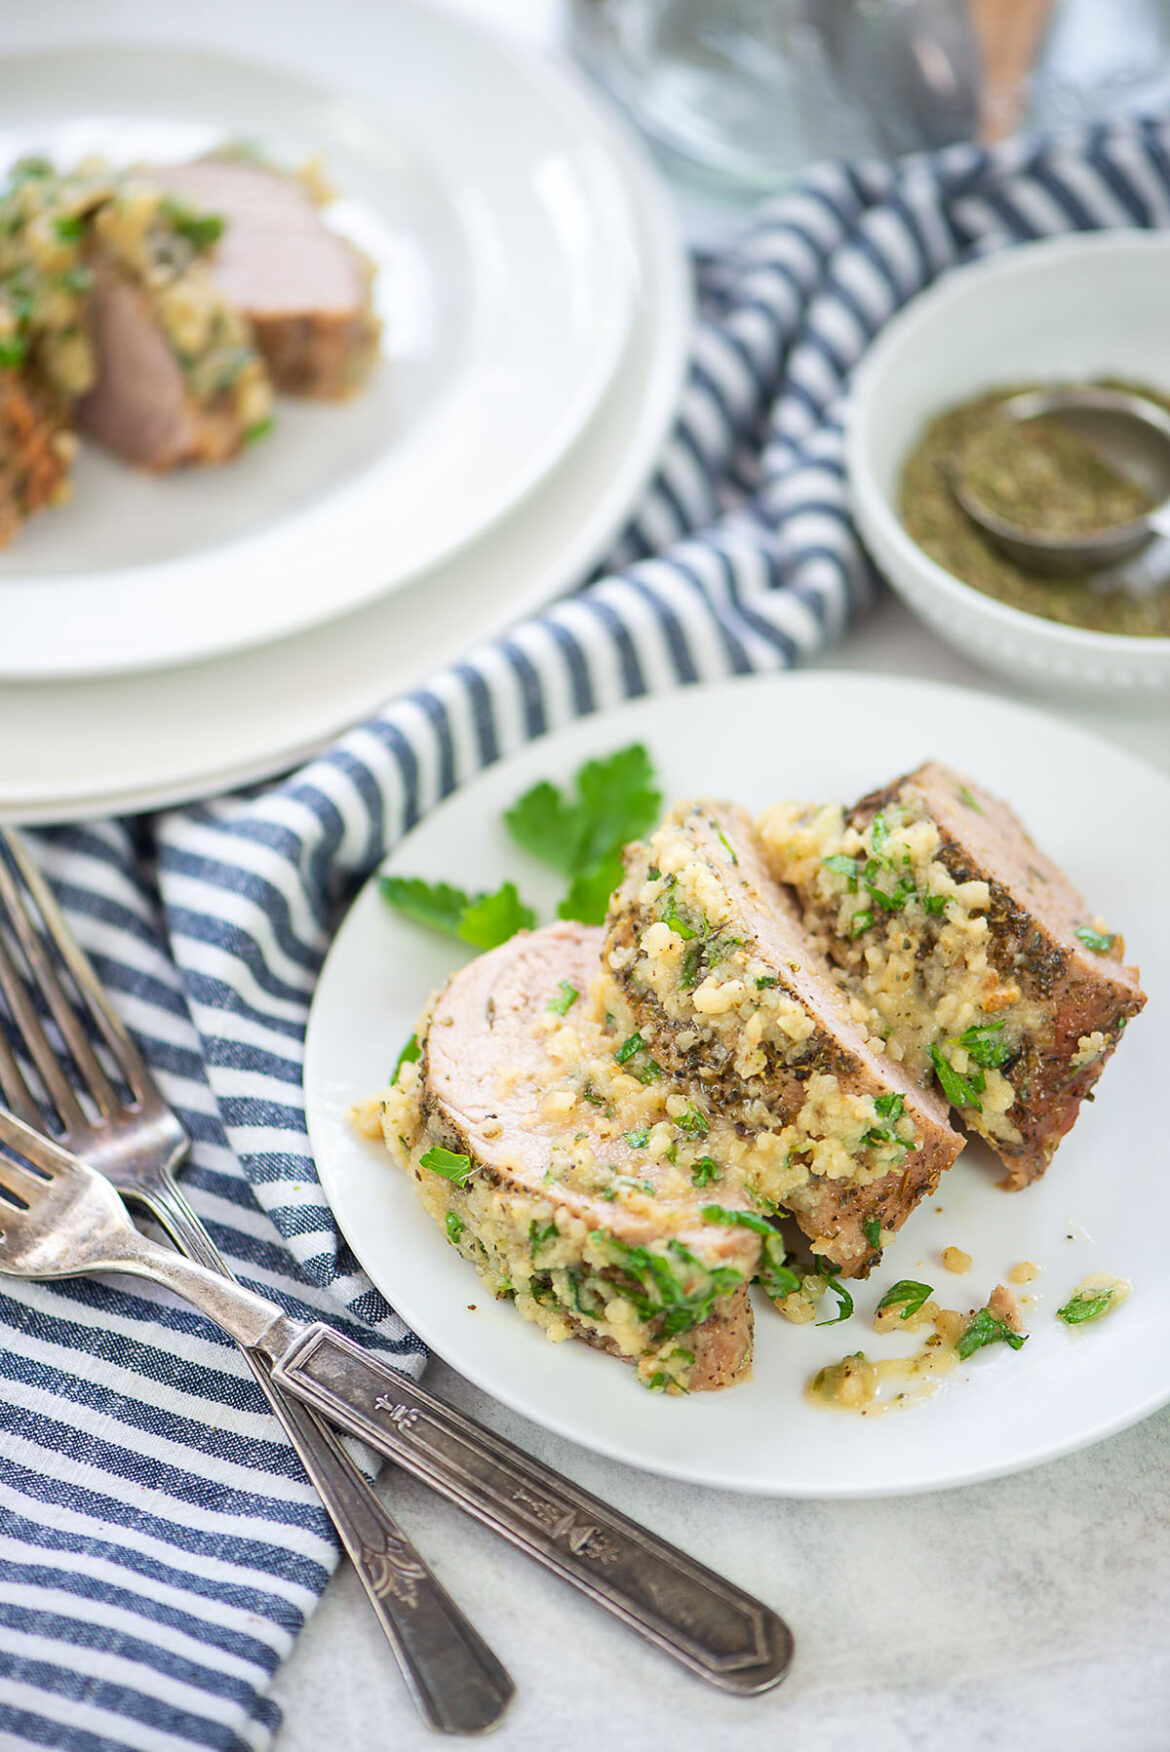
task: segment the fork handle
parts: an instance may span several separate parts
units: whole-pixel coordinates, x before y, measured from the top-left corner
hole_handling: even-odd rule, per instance
[[[435,1731],[466,1735],[485,1731],[498,1721],[515,1691],[509,1674],[438,1581],[385,1508],[335,1434],[310,1406],[284,1392],[273,1379],[270,1361],[262,1353],[245,1348],[244,1355],[320,1497],[357,1572],[420,1714]],[[232,1274],[202,1223],[177,1186],[164,1192],[136,1190],[131,1196],[162,1225],[181,1252],[229,1278]]]
[[[305,1329],[274,1363],[274,1375],[323,1413],[406,1468],[524,1550],[714,1686],[744,1696],[764,1691],[783,1679],[790,1664],[794,1642],[788,1627],[774,1611],[492,1432],[436,1398],[335,1331],[317,1324]]]

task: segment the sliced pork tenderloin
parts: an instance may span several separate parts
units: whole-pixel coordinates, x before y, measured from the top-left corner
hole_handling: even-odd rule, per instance
[[[540,1323],[552,1339],[578,1336],[634,1363],[646,1386],[696,1391],[729,1385],[750,1373],[752,1320],[747,1288],[761,1255],[760,1219],[745,1210],[743,1196],[697,1182],[669,1145],[674,1133],[663,1094],[615,1064],[615,1041],[589,1004],[588,989],[598,973],[602,931],[569,922],[518,935],[458,970],[432,1002],[419,1027],[420,1056],[380,1098],[380,1122],[390,1152],[413,1173],[421,1202],[497,1294],[513,1295],[521,1314]]]
[[[151,173],[195,209],[221,218],[225,227],[211,258],[211,273],[224,299],[249,319],[277,390],[293,395],[332,399],[349,395],[363,382],[377,356],[380,326],[372,307],[373,265],[356,247],[325,224],[305,184],[298,178],[249,161],[213,157],[180,165],[154,167]]]
[[[821,955],[806,941],[794,901],[769,875],[750,817],[732,805],[701,800],[679,805],[649,841],[626,848],[624,881],[611,902],[604,956],[609,992],[601,1001],[638,1042],[632,1063],[652,1062],[690,1092],[714,1158],[767,1209],[792,1213],[821,1260],[847,1276],[862,1274],[963,1147],[938,1098],[910,1080],[867,1029],[862,1006],[849,1004]]]
[[[1145,1005],[1137,968],[1124,964],[1124,940],[1094,916],[1060,869],[1035,845],[1012,810],[973,782],[934,761],[846,809],[787,805],[766,812],[759,825],[771,870],[798,893],[807,930],[840,967],[846,985],[868,1008],[875,1028],[920,1088],[943,1089],[967,1127],[984,1138],[1009,1169],[1009,1185],[1019,1188],[1043,1173],[1133,1016]]]

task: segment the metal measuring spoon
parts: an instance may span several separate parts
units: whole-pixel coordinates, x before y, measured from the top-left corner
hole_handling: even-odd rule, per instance
[[[1144,489],[1153,502],[1152,509],[1140,517],[1100,529],[1089,535],[1058,537],[1041,534],[993,514],[968,490],[959,465],[950,474],[950,489],[964,513],[1011,559],[1030,572],[1053,575],[1088,572],[1115,566],[1134,556],[1158,534],[1170,534],[1170,414],[1146,398],[1120,390],[1086,386],[1029,392],[1008,399],[996,408],[995,415],[1021,424],[1045,416],[1056,417],[1084,438],[1107,464]]]

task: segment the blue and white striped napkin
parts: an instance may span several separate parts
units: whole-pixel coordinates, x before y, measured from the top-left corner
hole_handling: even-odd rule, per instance
[[[632,696],[711,678],[792,665],[831,642],[866,608],[874,583],[846,514],[841,459],[842,391],[867,342],[908,298],[959,260],[1039,235],[1081,229],[1170,224],[1170,123],[1155,118],[984,151],[968,146],[898,164],[821,165],[765,210],[728,251],[698,264],[702,312],[681,414],[655,481],[603,578],[437,674],[279,785],[142,821],[110,821],[37,833],[35,852],[196,1145],[185,1183],[237,1274],[300,1315],[324,1314],[419,1371],[424,1351],[362,1274],[334,1226],[307,1151],[301,1084],[303,1035],[316,975],[342,907],[374,865],[438,800],[490,762],[558,724]],[[4,1285],[0,1308],[0,1744],[99,1752],[261,1748],[278,1723],[267,1689],[338,1559],[330,1527],[239,1355],[206,1321],[148,1288],[82,1281],[49,1287]]]

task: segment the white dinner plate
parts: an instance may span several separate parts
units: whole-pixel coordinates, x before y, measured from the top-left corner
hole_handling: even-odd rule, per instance
[[[999,1191],[1003,1167],[974,1142],[893,1241],[872,1280],[855,1286],[857,1314],[838,1327],[797,1327],[758,1305],[754,1380],[719,1393],[667,1398],[644,1391],[620,1362],[573,1341],[555,1347],[507,1303],[496,1303],[416,1201],[410,1178],[347,1125],[349,1103],[382,1087],[427,998],[460,958],[454,946],[401,919],[368,884],[341,928],[319,982],[310,1022],[305,1079],[311,1140],[322,1182],[343,1233],[376,1284],[417,1332],[452,1366],[520,1413],[612,1458],[691,1482],[782,1496],[854,1497],[927,1490],[1003,1475],[1086,1445],[1148,1414],[1170,1398],[1170,1280],[1164,1262],[1170,1223],[1170,1136],[1160,1098],[1170,1056],[1170,947],[1162,875],[1170,860],[1170,783],[1145,765],[1060,723],[985,694],[901,679],[828,673],[760,678],[670,693],[573,726],[500,763],[433,813],[395,852],[393,869],[490,888],[509,876],[548,919],[558,887],[505,836],[500,812],[539,777],[565,782],[583,759],[639,738],[651,751],[667,798],[713,793],[757,808],[779,798],[853,798],[932,756],[952,763],[1013,803],[1036,839],[1125,938],[1150,997],[1044,1180],[1021,1194]],[[1023,1260],[1042,1267],[1024,1306],[1030,1337],[1019,1352],[992,1346],[957,1367],[932,1400],[872,1419],[808,1404],[801,1389],[818,1367],[860,1349],[876,1357],[914,1349],[915,1339],[874,1335],[870,1322],[880,1294],[900,1277],[933,1284],[943,1305],[968,1311]],[[1131,1280],[1131,1298],[1099,1325],[1070,1330],[1054,1314],[1082,1277],[1099,1269]],[[948,1275],[939,1252],[952,1245],[972,1254],[969,1276]]]
[[[23,678],[117,673],[233,651],[324,621],[371,600],[455,553],[521,501],[578,438],[609,386],[627,338],[633,305],[634,221],[624,182],[595,126],[596,106],[559,70],[439,11],[396,1],[378,104],[276,67],[160,47],[77,48],[0,56],[0,167],[31,151],[68,164],[93,151],[119,162],[180,160],[244,137],[289,167],[319,156],[338,195],[324,215],[374,258],[384,353],[368,385],[344,404],[279,399],[273,433],[230,464],[150,477],[83,443],[69,504],[30,520],[0,557],[0,675]]]
[[[637,240],[634,323],[621,366],[593,421],[547,481],[474,546],[386,599],[293,638],[200,664],[122,677],[0,684],[0,818],[31,823],[152,809],[195,796],[221,793],[289,766],[474,644],[579,582],[611,546],[654,466],[678,406],[692,325],[689,275],[666,192],[638,145],[620,124],[605,119],[608,149],[627,182],[635,214]]]

